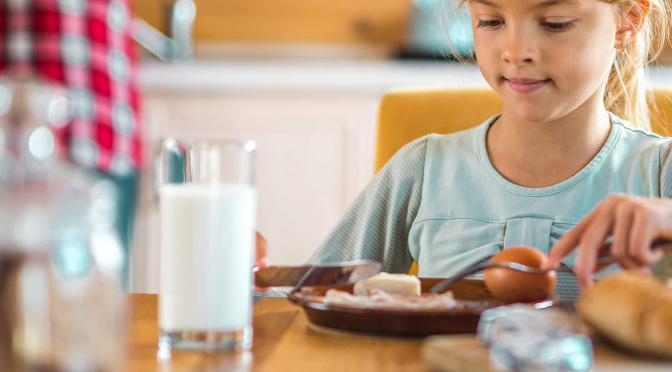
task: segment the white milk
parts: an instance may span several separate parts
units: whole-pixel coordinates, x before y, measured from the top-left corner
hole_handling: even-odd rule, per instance
[[[233,184],[214,186],[191,184],[163,185],[160,191],[161,227],[160,329],[164,331],[205,330],[214,331],[225,331],[240,330],[250,324],[252,300],[252,275],[256,202],[256,192],[251,186]]]

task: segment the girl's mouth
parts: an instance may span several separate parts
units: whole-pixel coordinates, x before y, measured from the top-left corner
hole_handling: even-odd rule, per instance
[[[540,89],[551,81],[551,79],[537,80],[533,79],[517,78],[513,78],[509,79],[505,78],[504,79],[510,88],[513,92],[522,94],[529,93],[536,91]]]

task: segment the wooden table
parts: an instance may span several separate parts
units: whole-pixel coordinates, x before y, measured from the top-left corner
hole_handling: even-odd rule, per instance
[[[124,371],[275,371],[315,371],[319,372],[338,371],[428,371],[419,354],[422,340],[362,336],[346,333],[326,331],[309,326],[307,320],[300,309],[283,298],[264,298],[254,306],[254,348],[248,353],[220,353],[212,354],[192,352],[174,352],[169,360],[160,360],[157,356],[158,325],[157,320],[157,295],[131,294],[129,298],[129,328],[127,344],[127,362]],[[595,371],[672,371],[672,364],[658,361],[637,359],[597,344]]]

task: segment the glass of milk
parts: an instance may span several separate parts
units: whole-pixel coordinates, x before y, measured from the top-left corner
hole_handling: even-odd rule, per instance
[[[242,141],[222,139],[194,139],[184,140],[169,138],[162,142],[160,174],[161,255],[159,313],[159,354],[166,356],[173,349],[187,349],[211,351],[224,350],[246,350],[252,346],[252,329],[251,325],[253,280],[252,272],[255,238],[256,194],[254,178],[254,157],[256,145],[253,141]]]

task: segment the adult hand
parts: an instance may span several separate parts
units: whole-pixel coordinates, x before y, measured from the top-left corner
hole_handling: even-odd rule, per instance
[[[596,261],[598,257],[607,254],[613,255],[618,263],[626,270],[637,270],[647,272],[663,255],[662,250],[651,250],[651,243],[658,238],[672,239],[672,199],[646,198],[621,194],[614,194],[599,204],[571,230],[556,243],[549,253],[549,259],[545,267],[550,268],[558,266],[562,259],[576,249],[575,269],[579,283],[584,290],[592,284],[592,275],[596,269]],[[610,235],[613,239],[611,245],[604,245],[605,241]]]

